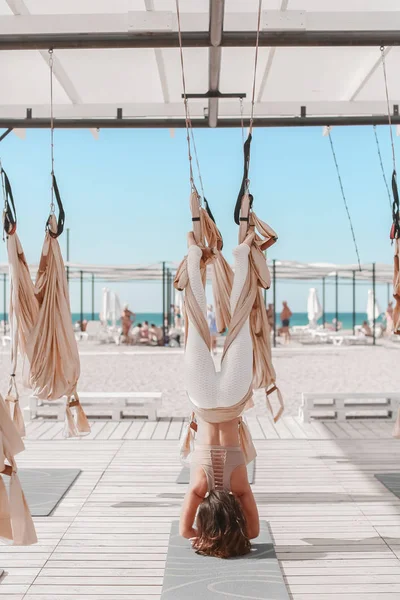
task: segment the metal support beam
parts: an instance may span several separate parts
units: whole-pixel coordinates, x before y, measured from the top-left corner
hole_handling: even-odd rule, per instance
[[[277,260],[273,259],[273,319],[274,323],[273,336],[273,346],[276,347],[276,261]]]
[[[180,118],[125,118],[121,119],[103,118],[86,118],[76,119],[60,118],[54,120],[54,127],[58,129],[88,129],[92,128],[101,129],[149,129],[173,128],[180,129],[185,128],[185,120]],[[371,116],[305,117],[259,117],[254,119],[254,127],[305,127],[346,126],[388,125],[388,115],[369,115]],[[50,129],[50,118],[17,119],[0,118],[0,128]],[[218,119],[217,128],[240,128],[242,124],[240,118],[227,117]],[[208,128],[208,122],[203,118],[191,119],[191,125],[195,128]],[[400,125],[400,115],[392,117],[392,125]],[[249,127],[249,119],[244,119],[244,127]]]
[[[210,20],[209,29],[210,41],[211,45],[209,49],[209,64],[208,68],[209,80],[209,90],[213,92],[218,92],[219,88],[222,54],[222,50],[220,46],[222,41],[224,18],[225,0],[210,0],[209,7]],[[218,98],[209,98],[208,103],[208,123],[209,127],[216,127],[218,122]]]
[[[92,313],[91,317],[93,322],[95,319],[95,275],[92,273]]]
[[[356,273],[353,269],[352,288],[353,296],[352,321],[353,335],[355,335],[356,317]]]
[[[373,299],[373,344],[375,347],[376,343],[376,317],[375,313],[376,293],[376,265],[377,264],[373,263],[372,267],[372,271]]]
[[[80,271],[80,319],[81,327],[82,329],[83,315],[83,271]]]
[[[166,296],[166,266],[165,262],[166,261],[162,262],[162,317],[163,341],[163,345],[165,345],[166,335],[166,326],[165,322],[166,318],[165,310]]]
[[[322,280],[322,322],[323,328],[325,328],[326,316],[326,312],[325,293],[325,277],[323,277]]]
[[[11,133],[13,129],[12,128],[8,128],[4,133],[0,135],[0,143],[4,139]]]
[[[44,32],[0,33],[0,50],[23,50],[74,49],[125,48],[179,48],[179,43],[177,31],[130,31],[91,31],[86,26],[86,31],[56,32],[48,32],[43,26]],[[392,29],[383,30],[368,24],[368,29],[354,27],[345,29],[345,21],[339,24],[340,29],[333,29],[320,18],[320,26],[326,29],[319,29],[316,24],[308,29],[262,30],[259,37],[259,47],[305,47],[328,46],[332,47],[343,46],[400,46],[400,28],[392,24]],[[256,42],[256,32],[254,28],[247,30],[230,30],[222,33],[221,47],[254,47]],[[211,46],[209,31],[194,31],[182,30],[182,47],[200,47],[207,48]],[[399,13],[388,13],[387,19],[398,17],[394,20],[399,23]],[[68,15],[56,15],[65,22]],[[360,17],[365,20],[368,13],[362,12]],[[242,20],[247,20],[248,15],[243,14]],[[35,20],[38,25],[39,17],[35,15]],[[84,15],[72,15],[82,19]],[[254,22],[254,13],[249,16]],[[369,13],[374,19],[374,12]],[[326,13],[328,19],[331,13]]]
[[[338,321],[339,317],[338,306],[338,291],[339,287],[338,282],[338,274],[336,271],[335,278],[335,331],[338,331]]]

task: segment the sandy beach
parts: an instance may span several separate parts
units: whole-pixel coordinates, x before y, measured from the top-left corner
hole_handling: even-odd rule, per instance
[[[400,371],[398,367],[400,355],[400,344],[380,339],[377,347],[365,346],[300,345],[294,342],[286,346],[280,346],[273,350],[273,361],[277,374],[277,382],[284,396],[287,415],[297,415],[302,392],[366,392],[397,391],[400,387]],[[183,349],[114,346],[82,341],[79,345],[81,360],[81,376],[78,388],[83,391],[163,391],[163,403],[158,416],[178,417],[186,416],[188,412],[184,387],[183,360]],[[7,392],[9,365],[9,351],[5,347],[0,353],[0,388],[3,395]],[[255,392],[255,414],[266,414],[267,410],[261,392]],[[23,388],[21,380],[21,365],[19,365],[17,378],[23,405],[27,400],[30,392]],[[216,364],[220,361],[220,352],[216,358]]]

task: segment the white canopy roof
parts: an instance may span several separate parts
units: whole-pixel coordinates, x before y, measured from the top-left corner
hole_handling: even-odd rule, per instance
[[[54,48],[54,92],[56,127],[183,127],[184,116],[175,0],[4,0],[0,0],[0,70],[1,74],[0,127],[49,127],[49,95],[48,48]],[[400,59],[400,12],[397,0],[263,0],[256,93],[255,125],[317,125],[387,122],[387,110],[379,47],[385,45],[391,106],[400,104],[400,81],[398,74]],[[244,115],[249,116],[253,74],[258,0],[180,0],[187,93],[204,96],[189,100],[193,126],[240,126],[240,96],[244,96]],[[394,123],[400,122],[394,107]]]
[[[340,279],[352,279],[354,274],[358,281],[372,281],[372,264],[362,265],[362,271],[358,271],[358,265],[353,264],[347,265],[337,265],[329,263],[303,263],[292,261],[281,261],[275,260],[276,279],[299,280],[315,280],[335,277],[336,273]],[[70,279],[80,279],[81,273],[85,276],[94,275],[96,279],[104,281],[161,281],[163,273],[162,263],[143,265],[100,265],[65,263],[69,268]],[[375,267],[376,283],[391,283],[393,278],[393,266],[377,263]],[[174,274],[177,268],[178,263],[165,263],[167,268]],[[0,275],[8,274],[9,266],[3,263],[0,267]],[[37,274],[37,265],[31,265],[30,269],[33,277]],[[273,263],[269,260],[269,266],[272,277],[273,269]]]

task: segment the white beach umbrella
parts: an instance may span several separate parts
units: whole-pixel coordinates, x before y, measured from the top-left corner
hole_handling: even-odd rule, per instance
[[[319,299],[317,291],[315,288],[310,288],[308,297],[307,306],[307,310],[308,314],[309,324],[311,328],[316,328],[318,319],[322,316],[322,308]]]
[[[102,298],[100,316],[100,320],[103,322],[107,322],[108,318],[109,308],[110,293],[108,288],[103,288],[102,291]]]
[[[373,290],[369,289],[368,291],[367,310],[366,309],[368,322],[372,325],[375,316],[375,320],[376,319],[380,316],[382,312],[376,299],[375,297],[375,308],[374,305]]]
[[[108,319],[112,321],[112,326],[115,327],[117,322],[121,317],[122,310],[120,301],[119,297],[117,293],[112,290],[109,294],[109,306]]]

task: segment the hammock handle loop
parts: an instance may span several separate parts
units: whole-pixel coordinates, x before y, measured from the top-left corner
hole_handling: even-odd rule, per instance
[[[400,217],[399,212],[400,208],[399,197],[397,182],[397,175],[394,169],[392,176],[392,182],[393,204],[392,209],[393,223],[390,235],[390,237],[392,240],[400,238]]]
[[[49,217],[46,224],[46,229],[49,233],[51,237],[55,239],[59,237],[62,233],[64,229],[65,219],[65,213],[59,190],[56,178],[54,172],[52,175],[52,185],[54,192],[55,197],[59,211],[59,216],[57,222],[57,232],[53,232],[51,229],[50,224],[52,213]]]
[[[5,234],[12,235],[15,233],[17,225],[17,221],[15,205],[11,186],[10,182],[6,173],[0,164],[0,174],[2,181],[4,200],[3,225]]]

